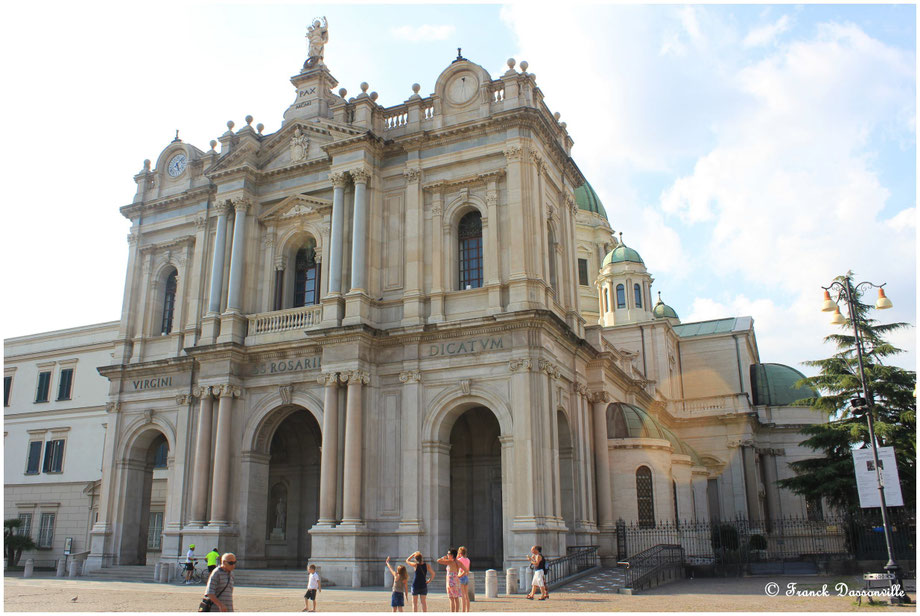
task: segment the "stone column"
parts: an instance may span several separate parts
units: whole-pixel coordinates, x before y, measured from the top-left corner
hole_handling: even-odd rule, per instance
[[[610,476],[606,411],[608,403],[608,392],[595,392],[593,396],[594,406],[594,439],[595,461],[595,474],[597,485],[598,526],[602,529],[614,526]]]
[[[362,491],[363,435],[362,387],[369,382],[369,376],[367,372],[355,370],[347,374],[348,390],[347,388],[343,481],[343,515],[342,524],[355,525],[363,524],[361,495]]]
[[[323,417],[320,480],[320,500],[318,524],[331,526],[335,524],[335,518],[337,494],[338,427],[338,386],[339,374],[334,372],[321,374],[317,381],[325,385]]]
[[[762,519],[761,510],[758,493],[759,493],[759,483],[756,472],[754,459],[755,453],[753,444],[750,440],[742,443],[740,448],[743,466],[745,492],[749,521],[754,522],[760,522]]]
[[[352,267],[351,284],[351,291],[358,291],[367,294],[366,271],[367,227],[368,210],[366,189],[369,173],[364,169],[354,169],[350,173],[354,181],[355,191],[351,269]]]
[[[209,294],[208,313],[216,315],[220,313],[220,304],[222,292],[222,288],[225,254],[227,223],[227,218],[230,207],[229,200],[221,204],[216,204],[214,208],[218,216],[214,245]]]
[[[330,295],[341,294],[342,262],[342,257],[344,238],[344,190],[346,182],[346,174],[339,172],[329,173],[329,178],[333,186],[333,204],[331,226],[328,288]]]
[[[223,525],[229,522],[228,502],[230,483],[230,465],[232,454],[231,442],[232,438],[232,417],[233,399],[240,396],[241,390],[234,385],[227,384],[220,386],[214,456],[214,468],[211,497],[210,525]]]
[[[445,287],[449,286],[449,281],[444,281],[444,263],[450,259],[444,255],[445,249],[442,245],[443,236],[442,225],[443,203],[442,185],[436,185],[431,187],[432,192],[431,223],[432,252],[430,261],[431,267],[431,289],[429,322],[434,323],[445,321],[444,310],[444,293]]]
[[[242,198],[233,202],[235,213],[229,282],[229,290],[227,306],[227,312],[233,312],[240,313],[242,304],[241,299],[242,280],[244,272],[245,262],[246,226],[246,216],[251,204],[248,199]]]
[[[211,443],[213,400],[210,386],[196,388],[195,395],[200,398],[195,446],[193,479],[191,523],[204,524],[207,520],[207,496],[211,474]]]

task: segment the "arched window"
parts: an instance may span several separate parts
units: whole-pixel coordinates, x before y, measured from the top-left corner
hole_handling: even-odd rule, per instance
[[[472,211],[461,218],[458,227],[459,253],[459,286],[461,290],[481,287],[483,279],[482,240],[482,223],[481,214],[477,211]]]
[[[625,288],[623,284],[619,284],[616,288],[616,300],[618,309],[625,308],[626,306],[625,292]]]
[[[643,466],[636,470],[636,484],[638,515],[638,521],[640,528],[653,528],[655,525],[654,506],[652,476],[651,470],[647,466]]]
[[[642,308],[642,293],[641,288],[639,284],[634,284],[634,290],[635,304],[637,308]]]
[[[168,277],[166,281],[163,305],[161,328],[160,333],[164,335],[171,333],[175,308],[175,304],[177,288],[177,273],[174,269]]]
[[[156,448],[154,456],[153,468],[158,469],[163,468],[167,468],[168,447],[168,443],[164,437],[159,437],[160,441]]]
[[[315,260],[315,248],[311,245],[306,245],[297,252],[295,260],[295,274],[293,308],[317,304],[319,300],[319,268]]]

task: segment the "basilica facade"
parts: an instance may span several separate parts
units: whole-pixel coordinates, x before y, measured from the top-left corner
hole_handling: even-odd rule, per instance
[[[598,545],[605,563],[616,560],[615,521],[708,520],[742,515],[754,520],[805,512],[802,498],[776,488],[775,479],[789,476],[788,462],[811,454],[798,446],[801,426],[821,419],[790,403],[806,394],[789,387],[800,375],[789,367],[761,363],[750,317],[685,324],[652,290],[653,279],[638,251],[613,235],[607,211],[572,157],[573,139],[546,103],[533,75],[512,60],[498,78],[459,54],[440,74],[429,97],[416,84],[403,104],[383,108],[366,86],[354,97],[339,89],[318,43],[292,82],[295,97],[278,132],[264,135],[262,125],[233,125],[207,151],[175,139],[136,175],[137,194],[120,212],[132,222],[122,315],[117,323],[6,341],[6,511],[37,516],[62,507],[48,496],[86,446],[93,461],[70,483],[81,486],[74,529],[91,569],[181,557],[187,544],[235,552],[244,568],[320,567],[323,577],[339,585],[379,585],[384,555],[442,555],[449,546],[465,545],[479,568],[523,565],[532,544],[554,558],[573,545]],[[83,420],[62,399],[36,410],[32,382],[47,366],[56,384],[69,355],[83,357],[76,385],[87,398],[80,404],[91,440],[66,439],[61,474],[49,473],[30,457]]]

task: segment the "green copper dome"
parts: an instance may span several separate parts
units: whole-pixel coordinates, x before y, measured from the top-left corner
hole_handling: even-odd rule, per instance
[[[578,208],[587,211],[591,212],[603,217],[606,221],[607,216],[604,208],[596,193],[587,181],[575,190],[575,200]]]
[[[670,318],[679,319],[679,318],[675,310],[666,304],[661,300],[660,291],[658,295],[658,300],[652,311],[655,318]]]
[[[674,453],[690,456],[694,465],[702,465],[701,459],[698,453],[669,429],[662,425],[648,412],[636,406],[623,403],[614,403],[608,406],[607,414],[608,438],[652,438],[670,441]]]
[[[751,364],[750,371],[751,383],[755,405],[780,406],[788,406],[801,399],[814,397],[818,396],[817,392],[808,386],[796,388],[795,383],[806,377],[799,371],[786,365],[771,363]]]
[[[644,265],[644,262],[637,251],[627,246],[621,242],[620,244],[607,254],[602,264],[602,268],[607,265],[612,263],[627,262],[635,262]]]

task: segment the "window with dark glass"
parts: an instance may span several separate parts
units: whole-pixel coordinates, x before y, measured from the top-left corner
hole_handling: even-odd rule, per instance
[[[634,290],[635,304],[637,308],[642,308],[642,297],[641,288],[639,284],[634,284]]]
[[[293,307],[299,307],[317,304],[319,300],[319,269],[315,260],[315,249],[311,246],[305,246],[298,251],[295,260],[295,282]]]
[[[621,309],[626,307],[625,288],[623,284],[619,284],[616,288],[616,298],[617,308]]]
[[[7,407],[10,405],[11,390],[12,382],[12,376],[4,376],[4,406]]]
[[[679,520],[678,498],[677,485],[675,480],[672,480],[673,497],[674,517],[675,522]]]
[[[638,521],[640,528],[653,528],[655,525],[654,506],[652,476],[651,470],[645,465],[636,470],[636,483],[638,514]]]
[[[64,440],[61,439],[57,440],[52,440],[48,442],[45,448],[45,452],[43,466],[43,473],[57,473],[62,471],[62,465],[64,446]]]
[[[154,469],[163,468],[167,468],[168,444],[164,438],[156,448],[153,465]]]
[[[43,443],[43,441],[31,441],[29,444],[26,474],[35,474],[39,473],[39,469],[41,458],[41,454]]]
[[[578,270],[579,284],[583,286],[589,286],[588,263],[587,259],[578,259]]]
[[[483,274],[482,245],[482,224],[480,212],[473,211],[467,214],[459,221],[458,229],[460,274],[459,281],[460,290],[471,288],[478,288],[482,286]]]
[[[39,374],[36,396],[36,402],[47,402],[49,399],[49,394],[51,378],[51,371],[41,372]]]
[[[165,291],[163,303],[163,314],[161,328],[161,334],[165,335],[171,333],[172,329],[177,288],[177,273],[174,269],[170,274],[167,279],[165,287]]]
[[[557,287],[556,255],[556,243],[555,236],[552,229],[549,229],[548,234],[549,260],[549,275],[551,288],[556,292],[558,292]]]
[[[60,377],[59,390],[57,400],[71,400],[73,377],[74,370],[70,368],[66,369],[62,369],[60,373]]]

